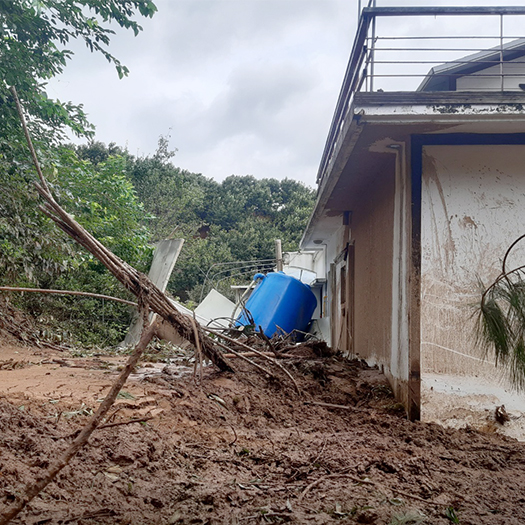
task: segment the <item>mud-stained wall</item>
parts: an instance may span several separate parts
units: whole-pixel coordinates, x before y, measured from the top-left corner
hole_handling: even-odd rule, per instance
[[[491,362],[483,362],[474,340],[474,305],[480,298],[480,281],[487,284],[499,273],[501,260],[508,246],[521,234],[525,232],[525,145],[440,146],[423,147],[422,200],[422,278],[421,301],[421,346],[422,372],[446,373],[485,376],[494,378],[496,372]],[[525,249],[517,249],[508,267],[525,262]]]
[[[354,301],[355,315],[354,352],[369,361],[388,364],[391,356],[392,316],[392,278],[394,195],[395,171],[392,163],[391,169],[387,169],[370,177],[371,183],[360,191],[354,202],[351,230],[355,256],[355,296]]]

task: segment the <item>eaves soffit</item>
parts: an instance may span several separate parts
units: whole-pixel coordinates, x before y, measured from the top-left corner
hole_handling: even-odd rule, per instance
[[[390,153],[389,144],[409,141],[412,134],[457,133],[525,133],[525,93],[471,93],[445,92],[435,93],[413,92],[398,92],[396,93],[362,93],[356,94],[350,113],[337,139],[334,153],[319,189],[319,203],[323,209],[330,195],[334,190],[341,176],[350,177],[358,167],[374,163],[373,157],[379,153]]]

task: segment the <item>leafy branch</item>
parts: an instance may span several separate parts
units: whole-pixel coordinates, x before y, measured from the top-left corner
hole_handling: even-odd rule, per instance
[[[486,288],[482,294],[477,314],[476,333],[477,344],[484,350],[485,358],[490,352],[494,352],[496,365],[501,366],[507,370],[512,382],[518,390],[525,390],[525,264],[510,270],[507,269],[507,262],[511,251],[525,238],[523,234],[511,244],[504,255],[502,263],[502,271],[490,286]]]

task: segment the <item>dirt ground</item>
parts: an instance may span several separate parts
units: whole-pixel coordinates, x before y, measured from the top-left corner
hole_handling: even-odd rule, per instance
[[[31,525],[154,524],[249,524],[282,523],[308,524],[349,523],[398,525],[411,524],[516,525],[525,523],[525,444],[496,433],[498,423],[488,424],[485,431],[445,429],[435,424],[406,421],[382,374],[358,361],[348,362],[336,357],[318,357],[304,348],[297,357],[281,361],[297,380],[302,394],[297,394],[290,380],[275,368],[282,380],[269,380],[251,366],[235,359],[236,374],[219,372],[206,366],[201,384],[196,383],[191,368],[183,355],[174,355],[169,363],[143,363],[126,385],[106,423],[128,423],[97,430],[87,446],[14,523]],[[55,350],[24,347],[0,340],[0,505],[6,505],[64,449],[104,396],[125,358],[98,355],[79,357]],[[344,405],[348,408],[335,408],[322,404]]]

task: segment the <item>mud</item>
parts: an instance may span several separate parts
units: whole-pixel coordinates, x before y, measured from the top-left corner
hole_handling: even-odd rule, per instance
[[[190,366],[178,359],[167,364],[145,362],[128,383],[106,423],[127,423],[98,430],[81,453],[14,523],[32,525],[85,524],[235,524],[292,523],[299,524],[362,523],[392,525],[416,523],[436,524],[509,525],[525,523],[525,444],[495,433],[469,429],[446,429],[436,424],[407,421],[382,375],[362,363],[300,352],[294,358],[282,361],[295,377],[303,393],[299,396],[288,379],[272,380],[236,359],[237,374],[224,374],[205,367],[202,383],[196,383]],[[31,483],[62,449],[95,409],[124,361],[122,357],[100,356],[80,357],[45,349],[27,348],[5,343],[0,346],[0,505],[10,504],[26,483]],[[134,417],[146,421],[129,423]],[[337,408],[315,403],[346,406]]]
[[[422,384],[422,419],[440,424],[446,427],[457,428],[469,427],[490,432],[497,432],[514,438],[520,441],[525,441],[525,394],[514,390],[506,383],[499,381],[497,377],[490,381],[483,377],[479,377],[438,374],[424,374]],[[503,407],[508,416],[508,420],[502,425],[497,424],[496,407]]]

